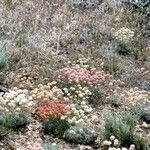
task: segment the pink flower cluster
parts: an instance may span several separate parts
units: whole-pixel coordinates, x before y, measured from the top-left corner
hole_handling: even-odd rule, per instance
[[[56,78],[60,81],[64,81],[70,83],[75,83],[80,84],[84,83],[82,84],[95,85],[100,84],[105,79],[106,75],[104,72],[100,71],[96,71],[96,69],[92,68],[90,72],[89,70],[82,68],[76,68],[67,67],[60,69],[56,71]]]
[[[44,147],[43,149],[42,144],[43,142],[41,138],[38,138],[36,141],[28,143],[26,149],[27,150],[44,150]]]

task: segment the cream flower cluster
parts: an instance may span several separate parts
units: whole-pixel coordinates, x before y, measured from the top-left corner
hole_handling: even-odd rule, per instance
[[[144,102],[148,101],[150,93],[150,92],[149,92],[145,90],[141,90],[136,87],[135,88],[125,89],[121,90],[123,89],[118,89],[114,90],[113,96],[114,96],[120,99],[121,100],[123,101],[121,102],[126,102],[130,105],[134,106],[134,105],[143,103]]]
[[[32,87],[32,84],[33,78],[28,75],[29,74],[20,73],[18,74],[15,76],[14,76],[12,80],[13,80],[13,85],[19,87],[19,88]]]
[[[135,150],[135,145],[133,144],[131,144],[129,149],[124,147],[120,148],[118,147],[120,147],[120,143],[118,139],[115,138],[115,136],[111,136],[110,139],[111,140],[107,140],[103,141],[102,146],[107,147],[108,147],[108,150]]]
[[[27,111],[32,109],[30,108],[33,108],[34,103],[32,99],[32,96],[29,96],[29,93],[27,89],[19,89],[15,87],[13,89],[8,91],[9,92],[3,93],[1,93],[0,96],[0,110],[5,112],[12,113],[18,113],[22,111]]]
[[[82,57],[80,58],[76,61],[70,62],[72,61],[68,61],[68,64],[74,67],[79,68],[83,68],[87,69],[90,68],[90,64],[91,58],[88,58]]]
[[[117,39],[124,41],[130,41],[134,36],[134,32],[127,28],[124,27],[115,32],[114,38],[115,37]]]
[[[91,113],[93,110],[89,105],[87,105],[85,101],[82,101],[80,105],[76,104],[72,104],[70,105],[71,113],[69,119],[68,117],[68,122],[72,124],[83,124],[88,121],[88,117],[87,115]]]
[[[62,90],[56,86],[57,82],[56,81],[52,81],[54,82],[49,83],[46,85],[39,84],[38,87],[31,91],[32,95],[33,98],[39,100],[43,101],[56,100],[63,100],[67,101],[68,100],[67,97],[64,97],[64,94]]]
[[[63,88],[63,89],[65,93],[69,98],[69,99],[76,100],[87,100],[88,99],[90,95],[92,95],[91,91],[87,88],[89,87],[82,87],[79,83],[78,85],[73,87],[72,85],[70,88]]]

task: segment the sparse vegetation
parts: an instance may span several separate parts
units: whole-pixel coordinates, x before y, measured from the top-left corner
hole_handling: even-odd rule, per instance
[[[67,129],[69,129],[69,124],[66,120],[62,120],[59,118],[53,118],[55,119],[50,119],[48,122],[44,123],[43,128],[45,134],[53,135],[57,135],[62,136]]]
[[[138,59],[139,54],[139,50],[135,48],[134,49],[134,45],[133,47],[132,45],[122,41],[117,40],[113,42],[113,46],[115,51],[120,55],[124,55],[124,56],[128,55],[132,56],[136,59]]]
[[[135,144],[136,148],[139,150],[144,150],[147,146],[148,142],[143,139],[145,138],[140,137],[136,135],[135,135],[134,131],[135,127],[138,122],[140,118],[139,114],[137,114],[133,113],[133,114],[128,112],[124,112],[120,117],[114,114],[112,115],[107,116],[105,122],[105,129],[104,133],[107,139],[113,135],[120,141],[122,146],[130,147],[131,144]]]
[[[10,0],[1,0],[0,3],[0,141],[0,149],[5,150],[45,150],[50,149],[59,150],[83,150],[87,149],[92,150],[149,150],[150,140],[149,132],[150,128],[150,56],[149,29],[149,0],[81,0]],[[105,114],[110,114],[106,118]]]
[[[77,127],[79,126],[75,127],[77,126],[73,127],[69,129],[65,132],[63,136],[64,136],[64,139],[70,142],[80,144],[90,144],[94,143],[97,136],[97,135],[94,130],[91,129],[86,127]]]
[[[6,62],[7,62],[5,53],[6,51],[5,52],[6,48],[6,45],[1,45],[0,50],[0,70],[4,68],[6,66]]]

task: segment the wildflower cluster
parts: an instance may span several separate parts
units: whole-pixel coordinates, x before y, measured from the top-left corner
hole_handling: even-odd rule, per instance
[[[94,68],[89,71],[89,70],[83,68],[69,67],[65,67],[56,71],[56,76],[59,82],[60,81],[67,82],[71,84],[82,84],[91,86],[99,84],[104,81],[105,77],[105,76],[104,72],[100,71],[96,71],[96,69]]]
[[[46,101],[55,100],[53,101],[58,100],[63,100],[67,101],[68,100],[67,97],[64,97],[64,94],[62,90],[56,86],[57,82],[53,81],[54,82],[49,83],[46,85],[39,84],[37,88],[36,88],[31,91],[32,95],[33,98],[42,101],[40,102],[45,101]]]
[[[91,59],[92,58],[88,58],[82,57],[80,58],[76,61],[70,62],[72,61],[68,61],[68,64],[73,67],[80,68],[90,69],[91,67],[90,63]]]
[[[87,105],[85,101],[83,101],[79,104],[71,104],[70,107],[70,111],[71,113],[69,117],[68,118],[68,122],[72,124],[83,124],[88,121],[88,116],[86,116],[94,110],[88,105]]]
[[[68,62],[69,66],[58,70],[55,73],[55,77],[57,80],[59,85],[64,92],[70,100],[75,101],[83,101],[87,100],[91,97],[93,93],[91,92],[90,87],[96,87],[103,82],[104,83],[107,76],[103,71],[97,71],[96,68],[92,68],[92,65],[90,64],[91,60],[90,58],[86,58],[82,57],[77,60],[72,62],[70,61]]]
[[[134,31],[133,31],[129,29],[124,27],[122,28],[115,32],[115,33],[114,37],[119,40],[128,42],[129,41],[134,37]]]
[[[41,138],[36,139],[34,142],[29,142],[27,145],[26,150],[44,150],[43,145],[42,147],[43,142]]]
[[[20,88],[31,87],[32,85],[33,78],[29,75],[27,74],[18,74],[12,79],[15,81],[13,81],[16,86]]]
[[[113,96],[121,100],[126,103],[126,102],[130,105],[132,106],[143,103],[144,102],[149,100],[149,94],[150,94],[149,92],[145,90],[141,90],[136,87],[134,88],[127,89],[123,89],[117,88],[119,89],[114,90]]]
[[[68,112],[69,114],[70,107],[63,101],[49,101],[47,102],[46,102],[40,106],[36,108],[36,109],[35,113],[44,120],[47,120],[51,118],[60,117],[66,115]]]
[[[0,110],[5,112],[12,113],[19,113],[19,112],[31,110],[31,106],[35,105],[34,104],[33,99],[32,101],[32,96],[29,96],[28,93],[29,93],[27,89],[22,90],[15,87],[13,89],[8,91],[9,92],[3,93],[1,93],[0,96]]]
[[[70,98],[68,99],[75,100],[87,100],[92,94],[88,87],[83,86],[79,84],[78,85],[73,87],[72,85],[70,88],[64,87],[66,88],[63,88],[64,93]]]
[[[135,145],[133,144],[130,145],[129,149],[124,147],[120,148],[119,149],[120,145],[119,140],[114,137],[116,136],[110,136],[110,140],[107,140],[103,141],[102,146],[109,148],[107,149],[110,150],[135,150]]]

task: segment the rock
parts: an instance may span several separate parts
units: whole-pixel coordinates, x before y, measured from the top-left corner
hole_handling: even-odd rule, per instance
[[[149,126],[146,122],[142,122],[144,123],[139,127],[145,129],[150,129],[150,124]]]
[[[102,142],[102,146],[109,146],[113,143],[110,141],[109,141],[106,140]]]
[[[96,115],[92,115],[91,118],[92,123],[95,123],[96,124],[100,122],[99,117]]]
[[[143,107],[143,112],[142,117],[143,121],[147,122],[145,123],[150,123],[150,102],[146,102]]]
[[[92,150],[92,147],[88,146],[81,145],[80,148],[80,150]]]
[[[150,123],[150,111],[148,112],[149,111],[145,112],[144,112],[142,116],[143,120],[147,123]]]
[[[141,129],[140,125],[137,125],[135,131],[138,132],[143,132],[143,129]]]

